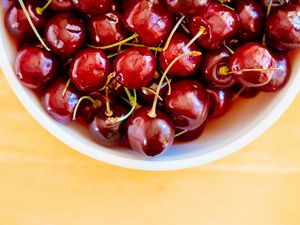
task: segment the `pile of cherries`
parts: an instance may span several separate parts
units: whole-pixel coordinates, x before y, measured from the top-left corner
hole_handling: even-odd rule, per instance
[[[200,136],[208,120],[221,117],[227,112],[237,97],[254,97],[259,92],[274,92],[280,90],[288,81],[290,74],[290,62],[287,54],[289,50],[300,47],[300,0],[122,0],[46,0],[42,1],[26,0],[9,0],[4,20],[8,31],[17,40],[18,50],[15,61],[15,69],[16,75],[22,84],[39,94],[43,108],[58,122],[66,124],[74,120],[88,127],[93,138],[100,144],[106,146],[128,146],[145,156],[157,156],[166,151],[173,143],[175,139],[179,141],[192,141]]]

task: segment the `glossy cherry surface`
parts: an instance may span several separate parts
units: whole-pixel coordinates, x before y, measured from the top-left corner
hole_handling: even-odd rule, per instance
[[[156,61],[154,56],[148,48],[144,47],[133,47],[126,50],[122,53],[115,59],[113,63],[114,67],[114,71],[116,72],[116,80],[121,84],[130,89],[138,89],[147,85],[151,81],[155,74],[156,68]]]
[[[185,15],[187,14],[189,15],[194,14],[198,12],[204,8],[209,4],[210,0],[166,0],[166,3],[170,11],[171,11],[177,14],[181,14]]]
[[[296,48],[300,48],[300,5],[291,4],[289,5],[283,6],[278,9],[271,14],[267,22],[266,31],[268,42],[273,47],[279,50],[283,50]]]
[[[187,48],[184,47],[191,41],[191,40],[189,36],[183,33],[178,33],[178,32],[173,35],[173,36],[167,49],[160,54],[159,59],[159,64],[162,69],[165,70],[174,59],[180,55],[187,52],[192,51],[200,51],[199,47],[194,43]],[[187,76],[193,74],[199,67],[201,62],[202,56],[200,55],[198,56],[186,56],[179,59],[171,68],[168,73],[168,74],[178,76]]]
[[[65,87],[68,80],[62,77],[57,79],[52,82],[42,91],[41,96],[41,101],[42,105],[49,115],[54,119],[59,122],[63,124],[69,123],[72,119],[74,109],[80,97],[79,94],[71,83],[64,94]]]
[[[74,5],[76,9],[84,13],[89,14],[94,14],[103,13],[107,10],[108,10],[112,1],[113,0],[72,0]]]
[[[165,101],[165,110],[168,115],[173,119],[175,127],[184,130],[192,130],[198,127],[205,122],[207,118],[209,110],[209,97],[204,87],[198,82],[194,80],[182,80],[171,85],[172,90],[171,94],[166,96]]]
[[[229,67],[231,75],[236,81],[243,85],[247,87],[257,87],[262,86],[268,83],[271,79],[274,73],[273,60],[271,54],[268,49],[264,46],[260,44],[254,42],[250,42],[245,44],[236,50],[232,57],[230,58],[229,63]],[[251,70],[253,71],[246,71]]]
[[[22,8],[18,5],[12,5],[8,10],[5,15],[5,19],[4,17],[6,27],[9,32],[16,38],[20,40],[21,39],[25,39],[35,37],[32,29],[28,21]],[[30,2],[29,2],[25,4],[26,8],[29,13],[31,19],[36,28],[39,30],[43,27],[46,22],[47,16],[46,18],[46,14],[41,15],[37,14],[36,9],[36,5]]]
[[[92,17],[88,25],[89,41],[90,39],[91,44],[99,46],[103,46],[112,44],[120,41],[127,37],[127,33],[122,23],[122,18],[120,14],[115,12],[107,12],[109,13],[96,15]]]
[[[70,78],[78,90],[85,92],[90,92],[97,91],[105,85],[107,78],[111,70],[111,65],[105,54],[101,50],[89,48],[86,48],[77,53],[75,57],[74,57],[70,66],[69,74]]]
[[[174,140],[174,136],[175,132],[173,123],[166,115],[157,110],[156,112],[157,116],[154,118],[152,118],[147,115],[151,108],[143,107],[134,112],[134,113],[127,123],[127,133],[130,145],[131,145],[132,149],[146,156],[156,156],[161,154],[171,146]]]
[[[74,7],[72,1],[73,0],[52,0],[49,6],[52,10],[57,11],[69,11],[73,9]]]
[[[224,41],[229,39],[234,36],[238,29],[240,23],[239,18],[235,11],[219,3],[212,2],[203,10],[196,15],[191,17],[189,21],[189,25],[190,29],[192,35],[196,35],[199,31],[200,27],[202,26],[206,28],[206,34],[201,36],[197,39],[198,43],[203,47],[209,49],[216,49],[220,48]]]
[[[45,50],[38,47],[26,47],[17,52],[15,63],[15,70],[17,78],[21,81],[22,84],[29,88],[35,89],[43,87],[46,84],[54,77],[57,69],[57,62],[55,58],[52,54]]]
[[[232,86],[235,82],[231,75],[226,73],[229,71],[228,65],[229,59],[231,55],[229,51],[224,48],[223,48],[216,50],[207,52],[204,57],[201,71],[202,79],[211,86],[218,87],[222,87],[224,88]]]
[[[71,57],[81,48],[85,41],[86,36],[86,32],[84,22],[79,18],[73,14],[69,13],[62,13],[54,16],[50,19],[46,25],[45,30],[45,41],[49,48],[58,55],[64,57]]]
[[[126,10],[123,16],[123,22],[126,28],[131,31],[139,35],[139,40],[144,44],[148,46],[153,46],[161,43],[164,39],[168,37],[169,33],[172,28],[173,22],[173,16],[166,8],[163,4],[159,3],[151,3],[151,1],[142,0],[138,0],[127,9]]]

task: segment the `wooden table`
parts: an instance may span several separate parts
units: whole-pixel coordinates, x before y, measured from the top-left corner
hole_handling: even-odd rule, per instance
[[[205,166],[186,170],[170,172],[143,172],[114,167],[86,157],[64,145],[49,134],[26,112],[12,92],[1,74],[0,79],[0,216],[0,225],[189,225],[296,225],[300,225],[300,95],[280,120],[266,133],[250,145],[234,155]]]

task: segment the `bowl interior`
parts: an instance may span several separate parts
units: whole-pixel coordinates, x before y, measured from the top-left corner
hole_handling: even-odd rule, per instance
[[[223,117],[209,122],[203,135],[197,140],[187,143],[174,145],[167,153],[159,157],[151,159],[145,159],[137,154],[127,149],[118,148],[112,149],[100,146],[93,141],[86,128],[74,123],[69,126],[61,125],[51,119],[41,106],[39,100],[35,94],[21,85],[15,77],[12,67],[16,50],[15,45],[5,30],[3,22],[4,11],[1,7],[0,12],[0,17],[2,21],[0,25],[0,45],[1,67],[10,85],[20,100],[37,121],[51,133],[59,139],[76,150],[94,158],[116,165],[131,168],[149,170],[169,170],[189,167],[206,163],[215,160],[231,153],[246,145],[259,135],[274,123],[289,105],[299,90],[300,82],[300,73],[299,69],[300,61],[300,52],[292,52],[292,76],[286,87],[282,90],[276,93],[268,94],[260,93],[257,97],[247,100],[237,100],[228,114]]]

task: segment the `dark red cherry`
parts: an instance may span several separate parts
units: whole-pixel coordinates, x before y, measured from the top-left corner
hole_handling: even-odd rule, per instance
[[[224,41],[228,40],[235,35],[239,27],[240,21],[239,23],[239,18],[235,11],[222,4],[212,2],[203,10],[196,15],[191,17],[189,21],[189,25],[192,35],[196,35],[199,31],[200,27],[202,26],[206,28],[206,34],[199,37],[197,40],[200,45],[205,48],[212,49],[217,49],[222,46]]]
[[[139,36],[139,40],[145,45],[149,46],[153,46],[158,44],[162,42],[168,36],[173,24],[173,15],[167,10],[163,4],[159,3],[151,3],[151,1],[142,0],[138,0],[126,10],[123,16],[123,22],[126,28],[131,31],[137,33]]]
[[[243,98],[248,99],[256,97],[259,93],[260,92],[258,88],[254,87],[247,87],[242,85],[238,83],[237,83],[231,87],[230,90],[234,93],[233,100],[234,100],[238,97],[239,97]]]
[[[207,118],[209,109],[209,97],[204,87],[198,82],[194,80],[182,80],[171,85],[171,94],[166,96],[165,101],[165,110],[167,114],[173,119],[175,127],[184,130],[192,130],[198,127],[205,122]]]
[[[199,47],[194,43],[192,44],[187,48],[184,47],[191,41],[191,40],[188,35],[187,35],[183,33],[175,33],[173,36],[167,49],[161,53],[159,57],[159,62],[160,66],[164,71],[174,59],[180,55],[186,52],[193,51],[200,51]],[[192,74],[198,69],[201,62],[202,57],[201,55],[197,56],[191,56],[193,55],[189,56],[186,56],[179,59],[171,68],[168,73],[171,75],[180,76],[187,76]]]
[[[41,101],[42,105],[49,115],[57,121],[64,124],[69,123],[72,119],[74,109],[80,97],[78,93],[71,83],[64,93],[67,81],[68,80],[62,77],[57,79],[52,82],[42,91],[41,96]]]
[[[295,4],[300,6],[300,0],[291,0],[291,3]],[[286,0],[284,1],[288,1],[290,0]]]
[[[291,4],[289,5],[283,6],[279,8],[271,14],[268,20],[266,28],[266,32],[268,43],[273,47],[279,50],[283,50],[296,48],[300,48],[300,5]]]
[[[126,87],[130,89],[138,89],[147,85],[151,81],[155,74],[156,68],[156,63],[155,58],[151,51],[144,47],[133,47],[126,50],[119,55],[115,59],[113,63],[114,65],[114,70],[116,73],[116,80],[121,84]]]
[[[291,0],[273,0],[271,5],[271,9],[275,9],[276,8],[284,5],[290,3]],[[269,6],[270,2],[270,0],[257,0],[258,4],[259,3],[266,8]],[[296,1],[298,0],[294,0]]]
[[[108,10],[112,1],[113,0],[73,0],[73,3],[76,9],[84,13],[89,14],[96,14],[103,13]]]
[[[115,12],[107,12],[109,13],[96,15],[92,17],[88,25],[89,41],[90,39],[91,44],[99,46],[103,46],[112,44],[120,41],[127,37],[127,33],[122,23],[122,19],[120,14]]]
[[[127,135],[132,149],[146,156],[151,156],[151,157],[159,155],[166,151],[172,144],[174,139],[175,130],[172,121],[164,114],[159,111],[156,111],[156,117],[152,118],[147,115],[151,109],[147,107],[142,107],[133,113],[127,124]]]
[[[5,24],[8,31],[16,38],[20,40],[35,37],[35,35],[28,21],[22,8],[18,5],[12,5],[8,10],[5,15]],[[37,6],[31,2],[27,2],[29,3],[26,3],[26,8],[29,13],[31,19],[36,28],[36,29],[40,30],[44,25],[46,22],[47,18],[45,14],[41,15],[39,15],[36,11]]]
[[[72,1],[73,0],[52,0],[49,6],[53,11],[69,11],[73,9],[74,7]]]
[[[50,49],[58,55],[64,57],[71,57],[81,48],[84,43],[86,35],[85,25],[81,19],[70,13],[62,13],[54,16],[50,19],[46,25],[45,30],[45,37],[46,43]]]
[[[134,4],[134,3],[138,1],[139,0],[123,0],[122,3],[122,7],[124,11]]]
[[[291,73],[290,67],[291,67],[289,59],[287,55],[283,55],[276,54],[275,56],[273,52],[273,55],[274,59],[273,66],[277,68],[281,68],[283,70],[280,70],[274,71],[272,78],[269,83],[261,87],[258,89],[264,92],[273,92],[277,91],[281,89],[285,86],[288,81],[290,77],[290,71]]]
[[[255,40],[261,36],[263,35],[265,24],[265,16],[263,11],[261,7],[258,3],[253,0],[239,0],[237,3],[236,9],[236,13],[237,13],[240,19],[240,25],[239,29],[237,33],[239,38],[245,40],[249,41],[251,40]]]
[[[227,113],[231,107],[232,105],[232,100],[233,96],[232,92],[228,89],[216,88],[207,88],[207,91],[209,95],[210,99],[209,114],[209,118],[217,118],[221,117]]]
[[[122,3],[118,0],[112,0],[112,2],[111,2],[109,10],[113,12],[122,13],[123,9],[122,8]]]
[[[257,87],[262,86],[268,83],[271,79],[274,73],[273,58],[270,53],[268,49],[264,46],[260,44],[254,42],[250,42],[245,44],[236,50],[234,54],[230,57],[229,64],[229,68],[231,76],[239,83],[247,87]]]
[[[85,92],[90,92],[97,91],[105,85],[107,78],[111,70],[111,66],[109,61],[105,55],[101,50],[89,48],[86,48],[77,53],[75,57],[74,57],[70,66],[69,74],[70,78],[78,90]]]
[[[201,71],[203,76],[202,77],[204,80],[206,82],[211,86],[224,88],[232,86],[235,82],[234,80],[228,72],[229,71],[228,64],[229,58],[231,55],[229,51],[224,48],[223,48],[216,50],[207,52],[204,56],[203,60],[202,69]]]
[[[53,78],[56,72],[57,66],[57,62],[55,58],[47,51],[38,47],[26,47],[17,52],[15,63],[15,70],[17,78],[21,81],[22,84],[29,88],[35,89],[43,87],[46,84]]]
[[[207,6],[210,2],[210,0],[166,0],[167,5],[170,11],[171,11],[177,14],[181,14],[183,15],[190,14],[188,15],[194,14],[198,12]]]
[[[99,111],[92,121],[89,126],[89,129],[94,139],[100,144],[106,146],[114,146],[120,144],[125,135],[125,127],[126,121],[119,122],[112,124],[107,122],[108,117],[107,117],[103,111]],[[126,108],[121,105],[119,105],[112,108],[113,113],[113,117],[119,117],[123,116],[127,114],[127,112]]]
[[[198,127],[193,130],[186,131],[186,132],[182,134],[177,137],[175,137],[175,141],[176,140],[183,142],[189,142],[198,139],[202,134],[206,125],[206,123],[203,123],[202,125]],[[179,133],[184,131],[176,128],[176,133]]]

